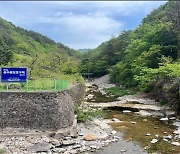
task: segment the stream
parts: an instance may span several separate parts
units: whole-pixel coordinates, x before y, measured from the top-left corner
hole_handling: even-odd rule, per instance
[[[106,116],[104,120],[108,121],[110,119],[117,119],[120,121],[116,122],[110,121],[105,123],[111,126],[114,132],[117,136],[122,137],[118,142],[111,144],[107,147],[102,150],[94,152],[92,153],[101,154],[117,154],[121,153],[132,154],[160,153],[165,154],[180,154],[180,121],[173,111],[172,111],[167,107],[162,107],[159,103],[154,101],[147,98],[144,98],[138,95],[126,96],[117,99],[113,96],[107,95],[102,88],[114,86],[109,84],[88,84],[87,93],[83,104],[85,108],[93,108],[98,110],[103,108],[106,113]],[[149,109],[148,108],[134,108],[134,105],[138,105],[151,105]],[[120,102],[125,104],[127,103],[132,105],[125,107],[118,103]],[[112,106],[107,106],[106,103],[108,103]],[[98,103],[102,105],[103,106],[98,106]]]

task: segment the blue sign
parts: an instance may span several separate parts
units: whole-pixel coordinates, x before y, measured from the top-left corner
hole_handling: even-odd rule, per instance
[[[27,78],[27,68],[1,68],[1,82],[26,82]]]

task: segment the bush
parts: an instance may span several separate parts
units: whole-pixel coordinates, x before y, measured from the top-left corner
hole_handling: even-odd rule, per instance
[[[147,91],[152,84],[157,80],[161,78],[163,79],[168,78],[176,78],[180,77],[180,63],[176,62],[178,63],[171,63],[173,64],[169,63],[168,65],[168,63],[163,65],[158,68],[153,69],[151,68],[143,68],[140,73],[139,75],[135,75],[135,79],[139,82],[140,86],[140,89],[144,91]]]
[[[120,97],[126,95],[132,95],[136,93],[134,88],[133,90],[131,87],[131,89],[116,87],[111,87],[113,88],[109,88],[105,89],[105,90],[107,94],[111,94],[115,96],[116,97]]]
[[[75,113],[77,116],[77,121],[78,123],[82,122],[86,122],[92,120],[94,118],[98,118],[106,116],[105,115],[103,110],[93,110],[83,111],[80,107],[76,106],[75,109]]]
[[[168,102],[169,101],[165,98],[164,97],[161,101],[160,99],[160,104],[162,105],[166,105]]]

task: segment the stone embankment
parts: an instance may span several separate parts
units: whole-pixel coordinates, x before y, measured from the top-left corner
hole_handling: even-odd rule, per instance
[[[97,119],[88,123],[84,124],[83,123],[77,124],[76,118],[74,118],[74,105],[79,103],[83,99],[84,91],[83,87],[76,86],[66,91],[55,93],[7,93],[1,93],[1,108],[3,112],[4,120],[1,116],[2,119],[0,135],[0,151],[3,151],[8,154],[12,153],[16,154],[51,153],[55,154],[59,153],[63,153],[70,154],[88,151],[92,152],[96,150],[101,149],[106,146],[113,142],[117,142],[120,138],[120,137],[113,135],[115,134],[107,123]]]
[[[0,92],[0,114],[1,112],[0,121],[0,128],[5,128],[9,127],[14,128],[24,128],[31,129],[56,130],[67,127],[72,126],[74,118],[74,105],[80,102],[84,95],[84,87],[81,85],[75,85],[70,89],[60,92],[31,92],[27,93],[19,92]]]

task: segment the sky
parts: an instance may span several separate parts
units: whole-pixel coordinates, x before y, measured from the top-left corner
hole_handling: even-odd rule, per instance
[[[155,9],[161,5],[165,3],[165,1],[83,1],[35,1],[0,1],[0,17],[10,21],[17,26],[21,27],[28,30],[32,30],[40,33],[49,37],[57,42],[60,42],[74,49],[95,48],[103,42],[108,40],[114,36],[118,36],[123,30],[132,30],[136,28],[141,22],[144,17]]]

